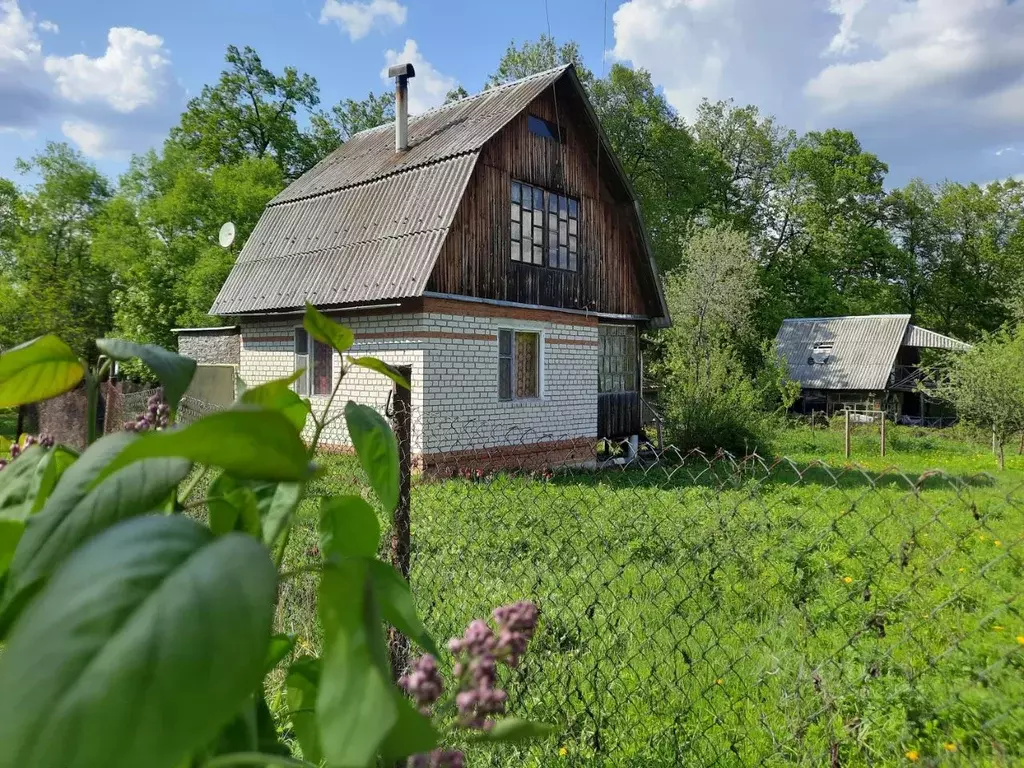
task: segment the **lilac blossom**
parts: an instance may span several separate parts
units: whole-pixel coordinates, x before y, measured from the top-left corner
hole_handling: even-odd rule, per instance
[[[0,458],[0,471],[4,468],[31,446],[38,445],[45,449],[53,448],[55,441],[51,435],[41,434],[37,436],[33,435],[24,435],[20,442],[13,443],[10,447],[10,459]]]
[[[161,397],[159,393],[150,397],[147,402],[147,408],[132,421],[125,422],[124,427],[126,431],[142,432],[152,430],[158,431],[167,428],[169,421],[169,406],[161,401]]]
[[[521,601],[495,609],[493,613],[494,629],[484,620],[474,620],[467,627],[462,637],[450,639],[448,649],[454,656],[453,673],[456,683],[454,700],[457,712],[456,723],[461,728],[487,731],[494,727],[494,716],[504,714],[508,697],[506,692],[497,686],[499,663],[512,668],[517,667],[536,629],[539,609],[530,601]],[[444,690],[434,657],[426,654],[415,662],[410,673],[401,679],[400,684],[414,700],[424,714],[429,714],[429,707],[440,699]],[[436,750],[430,753],[411,756],[407,764],[411,768],[462,768],[464,761],[463,753],[456,751]]]

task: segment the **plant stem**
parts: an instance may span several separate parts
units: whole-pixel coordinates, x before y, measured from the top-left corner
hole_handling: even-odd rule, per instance
[[[279,766],[287,768],[317,768],[313,763],[277,755],[272,755],[254,752],[221,755],[213,758],[204,763],[203,768],[229,768],[237,766]]]
[[[98,408],[99,386],[110,367],[111,361],[108,357],[95,373],[87,371],[86,376],[87,414],[87,426],[86,442],[87,446],[95,442],[97,438],[96,420]]]
[[[292,529],[290,525],[285,531],[281,541],[281,543],[275,556],[275,562],[276,570],[280,572]]]
[[[339,377],[323,410],[320,419],[313,418],[316,424],[316,428],[311,442],[310,451],[310,456],[314,457],[319,441],[320,437],[323,431],[332,420],[328,420],[328,415],[344,378],[346,371],[342,365],[339,373]]]

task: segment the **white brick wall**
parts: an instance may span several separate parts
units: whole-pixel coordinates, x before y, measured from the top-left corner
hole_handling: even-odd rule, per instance
[[[363,316],[337,315],[357,336],[352,355],[373,355],[393,365],[413,366],[413,445],[415,453],[478,449],[597,436],[597,328],[592,326],[430,313]],[[294,372],[293,333],[300,322],[297,318],[242,322],[240,376],[250,387]],[[543,335],[543,395],[538,400],[505,402],[498,400],[498,330],[503,328],[537,331]],[[346,375],[332,414],[338,414],[349,399],[383,410],[392,382],[379,374],[357,368]],[[321,442],[342,446],[350,444],[342,418],[326,430]],[[326,395],[310,398],[315,412],[319,413],[327,401]],[[334,372],[337,377],[341,360],[334,354]],[[311,426],[307,424],[306,437],[311,435]]]

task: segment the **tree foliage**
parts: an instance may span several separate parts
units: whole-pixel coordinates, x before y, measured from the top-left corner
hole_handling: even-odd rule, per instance
[[[1014,436],[1024,432],[1024,326],[1013,330],[1006,329],[986,337],[967,352],[953,356],[935,371],[937,386],[932,394],[954,405],[959,416],[967,422],[991,431],[998,449],[999,469],[1005,469],[1004,445]]]
[[[519,45],[513,40],[509,45],[500,60],[496,69],[487,79],[485,86],[491,87],[522,78],[563,65],[574,64],[582,82],[587,86],[594,81],[593,73],[584,65],[578,44],[572,40],[559,45],[552,36],[543,33],[536,41],[526,41]]]

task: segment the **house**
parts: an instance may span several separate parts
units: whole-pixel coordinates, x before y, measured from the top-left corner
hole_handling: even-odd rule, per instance
[[[599,437],[621,438],[641,432],[639,330],[668,324],[668,311],[635,196],[604,134],[573,66],[561,67],[494,88],[410,118],[406,113],[411,64],[391,68],[397,84],[395,123],[359,133],[271,200],[214,302],[210,313],[230,319],[235,327],[181,334],[181,348],[205,349],[237,338],[239,375],[250,386],[306,368],[295,387],[316,406],[324,404],[343,364],[336,353],[307,337],[300,324],[306,300],[354,330],[358,342],[352,353],[378,356],[390,364],[412,366],[413,450],[426,467],[450,459],[527,463],[588,459]],[[386,408],[391,382],[357,368],[346,375],[339,397]],[[348,442],[341,419],[324,434],[327,445],[346,446]]]
[[[950,414],[920,391],[919,383],[927,384],[922,375],[921,349],[956,351],[969,349],[971,345],[910,323],[910,315],[900,314],[785,319],[776,337],[777,352],[788,367],[789,378],[801,384],[801,397],[794,409],[802,412],[823,411],[829,415],[840,410],[885,410],[894,418],[910,423],[930,423],[948,418]]]

